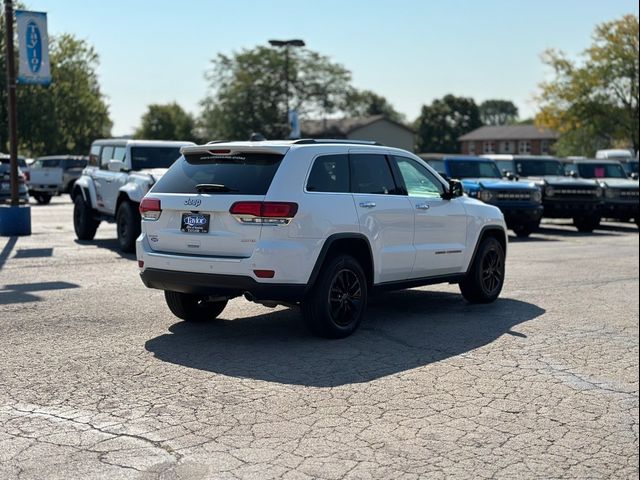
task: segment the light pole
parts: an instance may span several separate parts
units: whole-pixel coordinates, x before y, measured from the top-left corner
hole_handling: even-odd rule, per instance
[[[279,40],[272,39],[268,41],[271,46],[275,47],[279,47],[284,49],[285,57],[285,88],[286,110],[286,124],[289,125],[289,49],[292,47],[305,47],[305,43],[302,39]]]

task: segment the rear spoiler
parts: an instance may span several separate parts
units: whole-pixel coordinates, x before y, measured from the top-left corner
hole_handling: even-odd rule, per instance
[[[207,154],[231,155],[241,153],[255,153],[276,154],[285,155],[290,147],[285,145],[256,145],[246,144],[240,145],[226,144],[208,144],[210,145],[188,146],[184,146],[180,148],[180,153],[184,155],[197,154]]]

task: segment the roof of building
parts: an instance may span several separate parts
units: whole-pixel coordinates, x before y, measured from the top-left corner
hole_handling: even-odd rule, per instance
[[[459,137],[458,141],[472,141],[495,140],[556,140],[559,136],[558,132],[550,129],[538,127],[534,125],[506,125],[502,126],[483,126]]]
[[[390,119],[384,115],[372,115],[374,116],[352,117],[337,119],[309,120],[304,120],[300,122],[301,131],[303,136],[313,137],[318,136],[328,136],[336,138],[348,135],[354,131],[380,121],[385,121],[405,129],[413,134],[415,132],[408,126]]]

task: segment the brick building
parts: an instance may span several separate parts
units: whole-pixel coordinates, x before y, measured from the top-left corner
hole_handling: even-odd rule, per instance
[[[508,125],[504,126],[484,126],[470,132],[458,138],[461,144],[461,153],[471,155],[495,154],[549,155],[552,151],[552,146],[558,138],[559,134],[553,130],[537,127],[533,125]]]

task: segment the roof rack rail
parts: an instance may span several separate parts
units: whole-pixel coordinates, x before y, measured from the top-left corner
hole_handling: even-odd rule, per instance
[[[386,146],[376,141],[357,140],[339,139],[308,139],[300,139],[291,143],[294,145],[321,144],[325,143],[340,144],[366,145],[373,146]]]
[[[228,141],[226,140],[214,140],[206,143],[207,145],[211,144],[224,143],[228,143]]]

